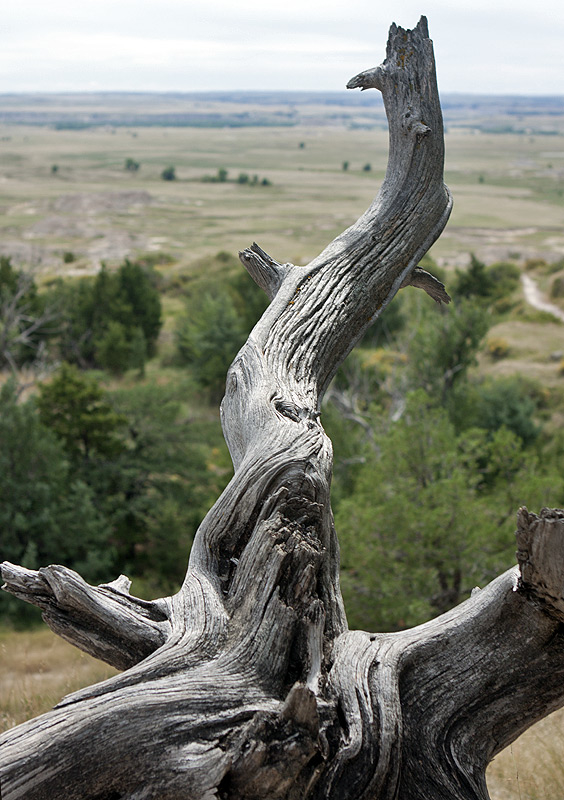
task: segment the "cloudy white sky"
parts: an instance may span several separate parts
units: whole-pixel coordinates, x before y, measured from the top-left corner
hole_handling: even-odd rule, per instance
[[[55,0],[14,0],[4,5],[0,39],[0,92],[39,91],[125,90],[181,91],[234,89],[279,90],[340,90],[351,76],[382,61],[390,22],[413,28],[422,13],[428,17],[430,34],[434,41],[440,90],[444,92],[531,94],[564,94],[564,5],[561,0],[295,0]]]

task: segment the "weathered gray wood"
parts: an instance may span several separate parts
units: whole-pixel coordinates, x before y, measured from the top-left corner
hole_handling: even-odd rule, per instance
[[[320,400],[341,361],[402,286],[416,284],[441,303],[449,300],[443,285],[415,266],[445,226],[453,202],[443,182],[443,134],[431,43],[424,17],[412,32],[392,25],[385,64],[354,77],[348,86],[381,90],[390,125],[390,156],[385,181],[370,208],[306,267],[279,263],[255,244],[240,255],[243,264],[272,301],[229,370],[221,412],[223,428],[235,468],[235,476],[197,531],[184,584],[177,595],[147,604],[129,596],[127,580],[92,588],[70,570],[53,566],[34,572],[10,565],[1,567],[7,590],[42,607],[46,622],[76,645],[127,670],[105,682],[70,695],[49,712],[0,736],[0,778],[4,800],[59,798],[72,800],[187,800],[249,798],[391,800],[487,798],[483,771],[491,757],[528,725],[563,703],[564,638],[561,629],[564,520],[560,511],[537,518],[523,510],[519,517],[520,578],[517,569],[506,573],[461,606],[423,626],[396,635],[348,631],[339,586],[339,551],[329,500],[333,450],[320,422]]]
[[[36,571],[5,562],[2,565],[2,576],[10,593],[41,608],[45,622],[60,636],[86,652],[120,669],[128,669],[164,644],[170,634],[169,609],[167,602],[163,600],[149,602],[129,596],[130,581],[124,576],[111,583],[97,587],[90,586],[74,571],[60,565],[52,565]]]

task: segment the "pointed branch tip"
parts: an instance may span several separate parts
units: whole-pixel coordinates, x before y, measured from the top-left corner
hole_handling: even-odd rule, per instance
[[[404,288],[407,286],[411,286],[422,289],[433,299],[439,304],[443,303],[447,304],[451,302],[451,298],[446,291],[444,284],[429,272],[420,268],[416,268],[405,280],[400,288]]]
[[[417,28],[422,34],[425,38],[429,38],[428,23],[427,17],[424,15],[422,15],[417,25]]]

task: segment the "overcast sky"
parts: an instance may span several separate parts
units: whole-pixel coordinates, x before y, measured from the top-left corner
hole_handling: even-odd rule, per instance
[[[182,91],[236,89],[279,90],[340,90],[353,75],[383,61],[388,27],[392,21],[404,27],[414,27],[422,13],[427,16],[435,50],[440,91],[504,94],[564,94],[564,4],[559,0],[377,0],[183,0],[14,0],[4,4],[0,37],[0,92],[41,91],[130,90]]]

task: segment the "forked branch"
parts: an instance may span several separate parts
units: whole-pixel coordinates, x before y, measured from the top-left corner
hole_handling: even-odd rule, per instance
[[[170,604],[164,600],[148,602],[131,596],[129,592],[130,581],[124,576],[111,583],[95,587],[89,585],[74,571],[63,566],[53,565],[34,571],[5,562],[1,566],[5,590],[17,597],[41,608],[45,622],[64,639],[88,653],[120,669],[128,669],[162,646],[170,633]]]

